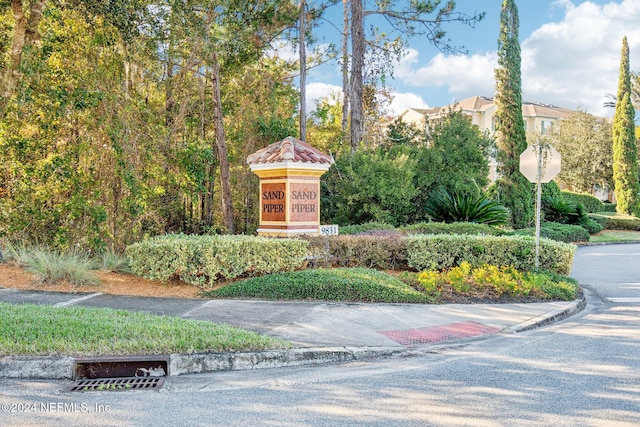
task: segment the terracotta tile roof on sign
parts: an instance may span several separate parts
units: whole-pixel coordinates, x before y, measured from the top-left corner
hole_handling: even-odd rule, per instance
[[[306,142],[291,137],[287,137],[281,141],[272,144],[247,157],[247,164],[273,163],[290,160],[294,162],[334,164],[334,160],[332,156],[324,154],[314,148]]]

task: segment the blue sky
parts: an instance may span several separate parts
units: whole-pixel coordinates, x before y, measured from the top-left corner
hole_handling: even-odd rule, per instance
[[[523,101],[547,103],[571,109],[579,109],[600,116],[611,116],[614,111],[602,107],[606,93],[616,93],[623,36],[627,36],[630,48],[631,71],[640,72],[640,0],[516,0],[520,22],[519,32],[522,55]],[[413,39],[405,56],[395,66],[394,79],[385,82],[394,92],[393,112],[398,113],[409,107],[425,108],[444,105],[476,95],[493,96],[495,92],[494,70],[497,64],[497,43],[501,0],[457,0],[457,10],[468,12],[486,12],[485,18],[472,29],[460,24],[451,24],[445,28],[454,45],[462,45],[468,49],[468,55],[446,55],[431,46],[424,39]],[[341,82],[339,66],[334,63],[310,70],[307,80],[308,110],[312,109],[316,99],[340,90]],[[322,35],[326,41],[332,41],[335,36],[327,25]],[[340,6],[336,10],[336,24],[341,25]]]

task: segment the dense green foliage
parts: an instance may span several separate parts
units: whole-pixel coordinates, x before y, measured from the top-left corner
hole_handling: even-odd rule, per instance
[[[612,151],[612,125],[610,120],[599,118],[582,111],[577,111],[551,128],[553,145],[562,156],[562,167],[556,179],[564,188],[570,188],[582,193],[591,193],[595,185],[601,188],[613,188],[612,165],[613,156]]]
[[[631,79],[629,65],[629,49],[627,38],[623,37],[618,88],[617,102],[614,116],[613,133],[613,175],[615,186],[615,192],[617,200],[617,211],[621,213],[640,215],[640,189],[638,165],[638,153],[635,135],[634,109],[631,103]]]
[[[573,203],[582,205],[587,213],[595,213],[600,212],[605,210],[604,205],[599,199],[594,196],[590,194],[570,192],[568,191],[563,191],[562,195],[564,199]]]
[[[463,222],[446,223],[438,222],[423,222],[402,227],[401,230],[408,234],[448,234],[471,235],[498,235],[505,234],[503,230],[489,225],[483,224]]]
[[[117,310],[76,307],[55,307],[25,304],[17,305],[0,302],[0,317],[4,320],[0,325],[0,356],[11,355],[70,355],[75,356],[185,353],[260,350],[286,348],[291,347],[290,343],[226,325],[220,325],[209,322],[188,320],[170,316],[161,316]]]
[[[10,39],[14,24],[10,8],[3,7],[0,16],[4,36],[0,68],[1,74],[16,76],[16,85],[11,95],[2,98],[0,133],[0,236],[64,248],[74,246],[98,251],[106,247],[121,249],[127,244],[149,235],[173,231],[200,232],[216,231],[221,228],[218,151],[215,145],[211,106],[211,53],[218,51],[227,144],[236,217],[236,229],[241,232],[254,232],[258,217],[253,199],[257,193],[257,180],[245,166],[245,156],[293,131],[298,96],[288,77],[290,66],[279,60],[265,58],[259,53],[269,45],[269,40],[282,31],[293,8],[290,2],[272,0],[257,2],[227,2],[212,8],[211,21],[205,26],[197,4],[173,4],[149,8],[147,3],[126,2],[114,4],[46,2],[35,43],[25,47],[18,70],[9,69]]]
[[[204,236],[166,235],[156,237],[128,246],[126,252],[130,260],[131,268],[134,273],[146,278],[166,281],[175,277],[194,285],[210,285],[219,279],[229,279],[244,275],[258,275],[293,270],[302,266],[307,252],[307,242],[299,239],[274,239],[251,236]]]
[[[382,222],[398,226],[429,219],[425,208],[431,192],[439,187],[460,194],[477,196],[487,183],[488,169],[487,157],[492,141],[459,112],[452,111],[441,120],[432,123],[429,132],[421,131],[400,122],[393,123],[390,127],[387,142],[378,148],[337,157],[336,163],[322,179],[322,220],[327,223],[337,223],[341,225],[360,224],[371,222]]]
[[[206,293],[208,297],[233,298],[256,298],[272,300],[319,300],[342,301],[381,302],[396,303],[420,303],[429,302],[426,295],[412,288],[400,280],[379,271],[360,268],[347,269],[339,268],[337,269],[318,269],[276,274],[244,280]]]
[[[581,202],[585,202],[592,209],[598,211],[602,209],[603,205],[598,199],[592,196],[567,192],[563,192],[553,197],[548,196],[543,197],[542,210],[544,221],[552,223],[578,225],[585,229],[590,234],[594,234],[603,230],[603,226],[587,216],[588,211]],[[575,233],[563,231],[559,233],[555,230],[545,230],[545,236],[553,239],[563,241],[578,241],[589,240],[581,237],[582,232],[578,231]]]
[[[323,178],[321,189],[322,220],[326,223],[336,223],[341,225],[358,224],[369,222],[383,222],[395,225],[405,224],[415,209],[411,201],[419,191],[413,184],[417,169],[417,162],[405,153],[385,153],[380,150],[374,151],[360,151],[352,155],[345,155],[338,158],[335,164]]]
[[[430,162],[421,164],[420,174],[425,174],[428,169],[435,175],[434,187],[440,187],[451,193],[469,195],[475,195],[488,184],[489,167],[488,162],[489,153],[493,149],[495,142],[491,136],[481,132],[477,126],[472,124],[469,118],[460,111],[453,110],[449,112],[439,120],[430,121],[426,137],[426,145],[432,156],[425,159]],[[429,187],[421,186],[423,196],[428,196]]]
[[[432,220],[442,222],[466,222],[493,225],[506,225],[508,217],[508,211],[502,206],[498,202],[489,200],[483,194],[471,195],[452,194],[441,188],[432,193],[427,202],[425,210]]]
[[[586,216],[586,212],[582,204],[573,202],[562,197],[545,197],[542,201],[542,211],[545,220],[552,222],[571,224],[576,224]]]
[[[498,170],[502,176],[496,183],[499,202],[510,210],[512,223],[515,228],[525,227],[533,221],[534,215],[532,192],[532,185],[519,171],[519,156],[527,147],[527,143],[522,112],[521,65],[521,53],[518,39],[519,27],[518,11],[514,0],[503,0],[500,18],[500,33],[498,41],[498,67],[495,72],[496,78],[496,128],[498,132],[497,149]]]

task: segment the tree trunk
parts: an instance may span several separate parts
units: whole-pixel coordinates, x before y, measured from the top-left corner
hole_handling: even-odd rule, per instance
[[[12,12],[15,24],[9,64],[2,78],[2,99],[0,103],[0,115],[4,116],[9,100],[14,94],[19,81],[19,68],[22,61],[22,57],[25,47],[32,45],[37,35],[37,30],[41,19],[44,6],[44,1],[35,1],[30,5],[29,16],[27,17],[23,9],[23,4],[22,0],[12,0],[11,3]]]
[[[299,131],[301,140],[306,141],[306,53],[305,44],[306,22],[306,17],[305,15],[306,11],[305,0],[300,0],[299,31],[299,40],[300,70],[300,114]]]
[[[350,131],[351,139],[351,150],[353,154],[362,141],[364,131],[363,110],[363,69],[366,40],[364,34],[364,23],[363,0],[351,0],[351,15],[352,23],[351,27],[352,41],[351,76],[350,104],[351,116]]]
[[[348,38],[349,24],[349,0],[343,0],[343,32],[342,55],[342,75],[343,97],[341,128],[343,135],[343,141],[346,142],[346,138],[348,127],[348,117],[350,109],[350,93],[348,68],[349,66]]]
[[[234,217],[230,179],[230,170],[225,137],[220,86],[220,72],[216,54],[212,53],[212,72],[213,112],[213,119],[215,130],[215,142],[219,159],[221,186],[221,195],[222,203],[223,223],[226,233],[230,234],[234,234]]]

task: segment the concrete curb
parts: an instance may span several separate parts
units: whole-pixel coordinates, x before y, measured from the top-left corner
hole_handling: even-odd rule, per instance
[[[0,358],[0,378],[31,379],[61,379],[72,378],[74,361],[74,358],[69,356],[5,356]]]
[[[184,355],[179,353],[170,355],[169,372],[170,376],[208,372],[232,370],[248,370],[310,365],[339,363],[347,361],[353,361],[370,357],[379,357],[405,351],[405,348],[363,348],[326,347],[322,348],[302,348],[287,350],[239,353],[217,353]]]
[[[338,363],[367,359],[395,356],[410,356],[414,354],[423,354],[443,347],[442,342],[417,348],[397,347],[337,347],[303,348],[250,352],[207,353],[189,354],[169,354],[168,371],[169,376],[233,370],[247,370]],[[44,379],[48,380],[73,379],[75,358],[68,356],[0,356],[0,378],[25,379]],[[562,320],[579,312],[585,308],[587,301],[583,291],[581,298],[576,299],[568,306],[539,316],[502,330],[503,333],[517,333],[530,330]],[[469,339],[462,339],[447,342],[445,347],[458,344]]]
[[[366,348],[326,347],[324,348],[304,348],[251,352],[223,353],[175,354],[169,355],[168,370],[169,376],[233,370],[247,370],[338,363],[376,357],[383,357],[406,352],[407,349],[398,347]],[[74,366],[76,359],[69,356],[5,356],[0,359],[0,378],[25,379],[72,379],[74,375]],[[101,356],[102,361],[109,357]]]
[[[502,331],[506,333],[518,333],[538,328],[567,318],[581,311],[586,307],[587,301],[583,291],[581,298],[574,300],[570,306],[553,311],[528,320],[507,328]]]

